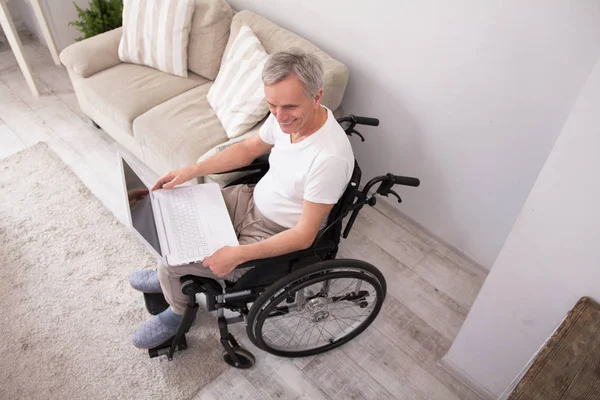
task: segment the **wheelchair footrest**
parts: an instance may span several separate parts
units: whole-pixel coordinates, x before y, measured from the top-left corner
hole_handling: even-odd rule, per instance
[[[150,358],[153,358],[165,355],[167,355],[171,347],[174,337],[166,342],[154,348],[148,350]],[[187,341],[184,333],[180,339],[175,350],[180,351],[187,349]]]
[[[153,315],[156,315],[167,309],[169,306],[163,294],[161,293],[144,293],[144,299],[146,307],[149,313]]]

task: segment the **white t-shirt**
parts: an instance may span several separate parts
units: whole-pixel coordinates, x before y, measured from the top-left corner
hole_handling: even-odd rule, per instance
[[[300,219],[304,200],[324,204],[335,204],[340,199],[350,180],[354,166],[354,155],[347,135],[335,119],[331,111],[327,108],[327,120],[319,130],[298,143],[291,143],[291,136],[282,132],[278,123],[272,113],[258,133],[263,141],[274,146],[269,157],[270,169],[254,188],[254,202],[260,213],[270,220],[286,228],[292,228]]]

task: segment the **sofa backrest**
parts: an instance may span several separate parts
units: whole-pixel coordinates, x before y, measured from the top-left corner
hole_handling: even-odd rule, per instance
[[[289,49],[291,47],[297,47],[309,53],[313,53],[318,56],[323,63],[324,69],[324,92],[322,102],[325,106],[334,111],[340,106],[347,84],[349,72],[346,66],[342,63],[334,59],[326,53],[310,42],[291,32],[252,12],[246,10],[238,12],[234,16],[231,25],[229,40],[225,49],[223,58],[231,46],[240,29],[243,24],[247,25],[255,34],[265,49],[268,54],[278,51]]]
[[[192,25],[189,37],[188,52],[188,69],[197,74],[211,80],[215,80],[219,70],[221,61],[229,36],[230,27],[233,15],[233,11],[229,5],[225,0],[195,0],[196,4],[192,21]]]

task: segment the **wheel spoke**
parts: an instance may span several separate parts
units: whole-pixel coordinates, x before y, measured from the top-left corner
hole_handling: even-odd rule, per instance
[[[306,345],[308,345],[310,343],[310,339],[312,336],[315,326],[314,322],[312,325],[312,328],[308,338],[307,341]]]
[[[332,334],[326,327],[326,321],[324,321],[324,323],[322,325],[322,330],[325,330],[331,337],[331,339],[333,339],[335,335]]]
[[[299,318],[299,320],[298,324],[295,329],[293,334],[291,335],[290,340],[288,343],[288,345],[291,344],[292,339],[293,339],[295,334],[298,329],[299,325],[300,327],[300,322],[303,320]]]
[[[273,324],[270,324],[274,326],[281,332],[285,335],[286,332],[281,328],[277,325]]]
[[[320,333],[320,336],[325,340],[326,340],[323,334],[324,323],[322,324],[315,322],[315,324]]]
[[[350,268],[342,271],[335,270],[309,276],[295,283],[290,283],[270,297],[268,302],[260,312],[268,315],[257,314],[259,321],[255,333],[257,337],[261,336],[267,351],[277,350],[283,354],[287,353],[291,354],[328,348],[359,329],[364,329],[367,320],[378,308],[381,301],[377,284],[373,274],[356,275],[357,269]]]
[[[340,329],[340,331],[344,331],[344,329],[340,324],[340,322],[334,314],[330,314],[336,322],[338,325]]]
[[[338,314],[337,318],[345,319],[349,319],[357,322],[361,320],[359,319],[355,319],[358,317],[365,317],[369,315],[367,315],[354,317],[354,316],[351,317],[347,316],[339,316]]]
[[[353,326],[347,322],[342,320],[340,321],[336,316],[332,314],[331,313],[332,317],[338,322],[339,325],[339,322],[341,322],[349,326]],[[343,330],[344,330],[341,326],[339,327]]]
[[[300,345],[302,342],[302,340],[306,334],[313,326],[313,322],[311,321],[309,321],[307,325],[308,327],[302,331],[302,335],[298,341],[298,345]]]
[[[334,295],[330,296],[330,297],[334,298],[332,297],[337,297],[338,295],[344,291],[349,288],[356,279],[353,279],[348,286],[347,286],[343,289],[339,291]]]
[[[298,346],[301,345],[303,339],[306,334],[310,329],[312,327],[312,323],[309,323],[307,328],[303,331],[302,336],[301,336],[299,341],[298,342]]]
[[[297,316],[308,320],[308,318],[304,318],[303,315],[307,312],[303,311],[305,312],[294,314],[295,315],[290,314],[274,317],[269,317],[266,321],[273,323],[279,321],[283,320],[281,319],[289,318]]]

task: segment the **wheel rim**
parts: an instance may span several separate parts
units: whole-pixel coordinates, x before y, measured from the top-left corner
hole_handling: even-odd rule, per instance
[[[351,333],[368,325],[378,311],[379,298],[383,295],[381,287],[375,278],[363,270],[348,268],[320,272],[293,282],[273,295],[270,300],[264,304],[261,311],[262,317],[257,319],[255,332],[261,332],[256,336],[261,338],[262,345],[276,351],[292,353],[297,352],[316,351],[330,347],[344,341]],[[289,300],[291,293],[294,297],[294,302],[290,304]]]

